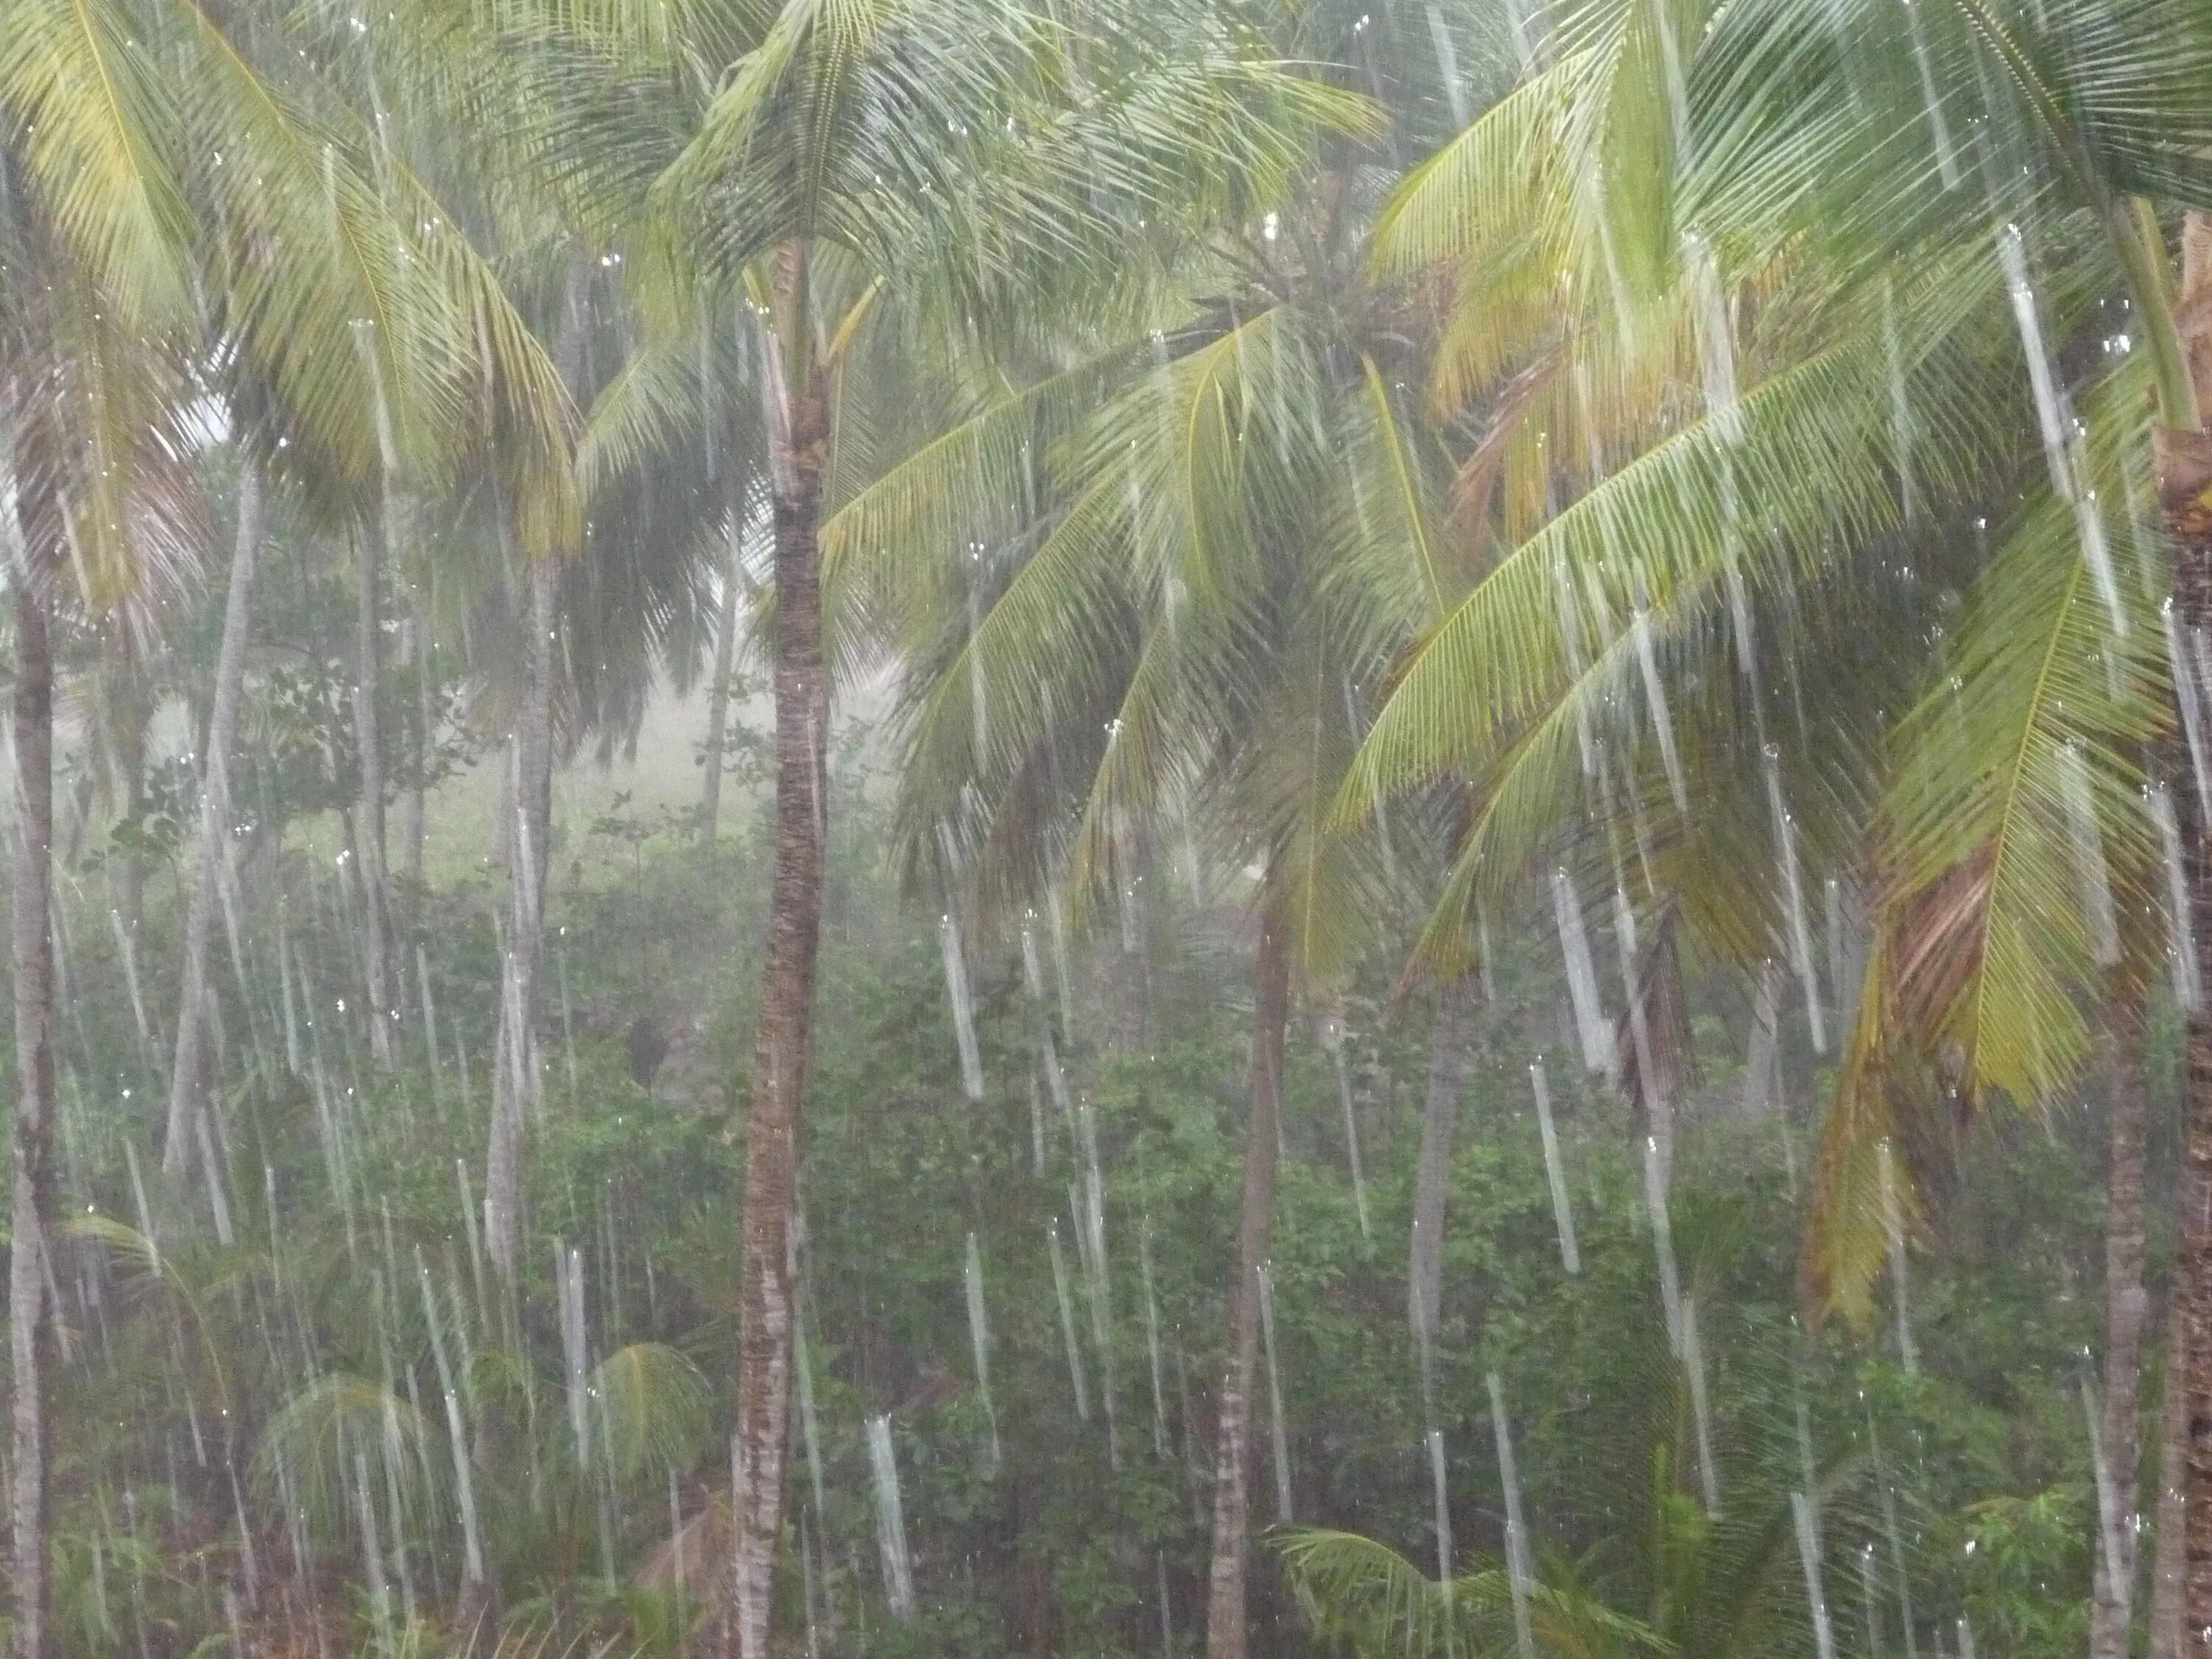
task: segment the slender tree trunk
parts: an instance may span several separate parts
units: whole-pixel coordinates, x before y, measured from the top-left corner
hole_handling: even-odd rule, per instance
[[[47,1528],[50,1485],[46,1407],[53,1356],[52,1309],[46,1299],[44,1249],[53,1220],[54,1003],[51,869],[52,832],[52,659],[47,618],[25,571],[15,574],[15,681],[13,714],[18,787],[18,863],[10,897],[18,1099],[15,1127],[9,1276],[13,1406],[13,1567],[16,1595],[15,1650],[20,1659],[46,1659],[52,1650]]]
[[[1291,977],[1291,936],[1272,878],[1262,890],[1255,971],[1255,1022],[1252,1036],[1251,1096],[1229,1352],[1219,1396],[1206,1638],[1207,1659],[1243,1659],[1247,1650],[1246,1588],[1253,1405],[1261,1308],[1261,1273],[1268,1255],[1278,1146]]]
[[[519,808],[515,775],[518,760],[512,750],[506,753],[498,769],[495,799],[495,823],[491,859],[494,866],[511,873],[514,862],[515,827]]]
[[[738,557],[741,522],[733,518],[721,576],[721,599],[710,692],[709,718],[704,751],[700,834],[709,844],[717,838],[732,678],[738,622]],[[741,515],[744,510],[742,500],[734,511]]]
[[[238,502],[239,520],[204,759],[199,841],[186,915],[179,1004],[163,1153],[163,1170],[173,1182],[182,1178],[191,1164],[202,1097],[201,1086],[211,933],[230,819],[228,760],[234,737],[250,617],[250,605],[261,519],[260,482],[257,470],[249,464],[241,474]]]
[[[149,694],[140,680],[138,667],[134,663],[125,669],[125,679],[115,696],[119,716],[113,736],[115,787],[125,816],[136,831],[143,828],[142,816],[146,805],[145,755]],[[135,837],[125,850],[122,864],[122,887],[118,906],[125,931],[136,951],[143,933],[147,862],[142,845]]]
[[[2159,1495],[2155,1515],[2155,1543],[2149,1613],[2149,1659],[2181,1659],[2185,1553],[2184,1490],[2188,1440],[2185,1339],[2187,1303],[2178,1283],[2169,1298],[2159,1451]]]
[[[2207,1216],[2207,1194],[2212,1194],[2212,1000],[2201,995],[2186,1018],[2183,1166],[2184,1202],[2177,1266],[2177,1292],[2185,1298],[2184,1379],[2186,1444],[2184,1480],[2183,1638],[2189,1650],[2201,1653],[2212,1640],[2212,1216]],[[2166,429],[2154,438],[2161,509],[2173,561],[2175,621],[2185,646],[2193,655],[2212,641],[2212,434]],[[2212,935],[2212,849],[2194,778],[2173,792],[2182,824],[2190,939],[2197,954],[2200,985]],[[2181,314],[2187,317],[2212,290],[2212,221],[2194,211],[2187,216]],[[2212,404],[2212,339],[2201,319],[2187,328],[2185,341],[2200,408]],[[2173,677],[2179,694],[2202,696],[2207,689],[2200,678],[2190,687],[2194,665],[2184,662]]]
[[[522,1153],[529,1107],[535,1097],[538,1073],[536,1015],[550,839],[554,664],[551,637],[557,624],[560,568],[554,557],[532,558],[529,571],[529,631],[525,706],[517,734],[509,917],[499,1026],[494,1061],[494,1100],[487,1167],[485,1206],[486,1248],[501,1274],[512,1282],[520,1261]]]
[[[1468,1075],[1476,987],[1471,974],[1447,985],[1440,996],[1432,1028],[1412,1225],[1409,1279],[1409,1314],[1413,1327],[1425,1346],[1433,1333],[1439,1304],[1445,1212],[1456,1119]]]
[[[2120,990],[2107,1000],[2112,1018],[2109,1106],[2110,1158],[2106,1243],[2107,1334],[2100,1437],[2109,1485],[2113,1513],[2100,1516],[2106,1544],[2097,1552],[2089,1659],[2126,1659],[2130,1649],[2136,1556],[2136,1515],[2139,1495],[2141,1346],[2148,1307],[2142,1273],[2145,1243],[2145,1087],[2141,1009],[2132,991]]]
[[[550,857],[555,676],[554,641],[559,617],[561,563],[551,553],[529,558],[525,695],[513,760],[513,788],[502,833],[508,838],[510,904],[499,1025],[493,1062],[493,1097],[484,1201],[486,1248],[501,1277],[512,1285],[520,1262],[523,1156],[528,1109],[536,1099],[540,1073],[537,1037],[537,990]],[[570,262],[556,337],[556,361],[565,383],[580,398],[589,266],[580,254]]]
[[[409,732],[412,773],[403,804],[404,863],[403,869],[410,934],[419,930],[421,888],[422,884],[426,814],[425,782],[433,732],[427,662],[427,641],[419,611],[411,606],[404,627],[405,653],[416,683],[416,705]]]
[[[361,789],[356,855],[363,904],[371,1048],[378,1065],[387,1067],[392,1063],[390,1027],[392,1013],[386,871],[386,820],[382,753],[377,701],[380,684],[380,590],[382,544],[392,530],[389,501],[376,526],[361,531],[356,538],[358,599],[356,616],[357,681],[355,706]]]
[[[774,671],[776,827],[763,988],[754,1053],[741,1240],[741,1331],[738,1385],[738,1489],[735,1534],[734,1620],[739,1659],[769,1659],[789,1410],[793,1333],[792,1231],[820,915],[826,808],[823,773],[829,690],[823,647],[818,537],[822,484],[829,438],[829,406],[821,370],[807,361],[806,267],[803,245],[787,244],[776,256],[777,337],[770,344],[770,421],[776,608]]]

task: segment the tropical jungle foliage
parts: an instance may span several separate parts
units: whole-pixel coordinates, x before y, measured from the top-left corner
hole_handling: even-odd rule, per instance
[[[9,0],[0,9],[0,514],[9,733],[9,1639],[21,1655],[1441,1655],[2177,1659],[2212,1626],[2212,11],[2188,0]]]

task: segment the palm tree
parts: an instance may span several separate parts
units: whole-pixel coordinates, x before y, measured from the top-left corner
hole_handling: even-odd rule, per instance
[[[1348,147],[1310,193],[1329,204],[1314,216],[1267,214],[1224,265],[1201,253],[1182,280],[1188,316],[1125,371],[1087,422],[1058,405],[1066,381],[1042,378],[969,425],[955,465],[1007,466],[997,498],[1045,503],[1036,527],[992,526],[991,602],[975,617],[962,597],[969,572],[953,567],[935,641],[921,647],[903,811],[907,844],[918,861],[949,855],[939,877],[967,882],[991,910],[1015,913],[1063,885],[1081,911],[1116,901],[1130,883],[1130,848],[1182,818],[1196,824],[1228,866],[1255,870],[1251,1104],[1220,1389],[1207,1644],[1217,1656],[1243,1652],[1249,1443],[1262,1271],[1267,1258],[1286,1013],[1297,987],[1320,988],[1357,956],[1391,905],[1382,839],[1332,830],[1333,803],[1391,656],[1466,583],[1441,527],[1441,477],[1404,378],[1400,313],[1359,278],[1360,216],[1346,205],[1372,161]],[[1086,380],[1112,372],[1110,356],[1080,368]],[[1052,457],[1042,481],[1025,470],[1036,454]]]
[[[1301,1528],[1285,1534],[1278,1542],[1304,1619],[1316,1635],[1339,1639],[1358,1659],[1403,1654],[1409,1659],[1449,1659],[1451,1655],[1503,1648],[1514,1639],[1514,1589],[1510,1569],[1504,1566],[1480,1568],[1433,1579],[1388,1544],[1349,1532]],[[1546,1651],[1569,1659],[1612,1659],[1613,1656],[1674,1651],[1657,1632],[1571,1582],[1537,1583],[1526,1589],[1531,1629]]]
[[[2106,1472],[2093,1650],[2124,1652],[2131,1620],[2132,1531],[2117,1518],[2132,1511],[2140,1443],[2137,1403],[2144,1317],[2143,1009],[2168,945],[2158,890],[2160,855],[2136,757],[2156,750],[2172,702],[2154,654],[2158,618],[2141,586],[2129,587],[2132,650],[2113,642],[2067,511],[2045,491],[1990,562],[1932,688],[1899,726],[1882,810],[1873,830],[1875,959],[1829,1114],[1806,1244],[1808,1279],[1820,1296],[1863,1321],[1887,1249],[1893,1205],[1913,1206],[1911,1186],[1885,1191],[1885,1146],[1923,1147],[1941,1111],[2046,1099],[2092,1062],[2108,1076],[2107,1326],[2099,1462]],[[2101,1012],[2104,1036],[2080,1048],[2083,1006]]]
[[[1231,867],[1255,866],[1252,1053],[1244,1163],[1219,1389],[1209,1650],[1243,1652],[1248,1497],[1262,1276],[1268,1259],[1288,1018],[1295,985],[1323,981],[1358,951],[1367,923],[1389,911],[1376,840],[1330,835],[1326,820],[1361,712],[1351,682],[1381,660],[1364,594],[1328,591],[1333,560],[1364,533],[1346,477],[1366,484],[1382,474],[1364,381],[1329,384],[1322,324],[1284,303],[1237,325],[1184,339],[1169,362],[1118,394],[1079,441],[1086,466],[1059,485],[1065,509],[1048,520],[970,633],[964,606],[921,684],[908,771],[908,839],[921,854],[948,843],[957,864],[942,873],[1012,908],[1044,896],[1039,878],[1059,865],[1079,917],[1125,895],[1132,875],[1127,851],[1140,830],[1189,817]],[[1173,500],[1174,475],[1204,481],[1190,519],[1168,507],[1148,524],[1129,504]],[[988,730],[978,748],[970,677],[988,689]]]
[[[170,588],[195,540],[173,429],[196,391],[187,368],[212,365],[275,408],[289,466],[325,478],[362,478],[377,452],[371,377],[409,454],[433,468],[457,464],[478,414],[509,420],[518,479],[529,481],[532,530],[558,524],[566,511],[556,387],[483,264],[431,195],[402,167],[370,184],[371,125],[268,31],[248,36],[191,5],[118,3],[84,8],[35,7],[12,21],[0,68],[5,284],[0,284],[0,363],[14,507],[9,536],[15,594],[15,729],[23,809],[13,910],[19,1094],[10,1273],[15,1392],[17,1650],[41,1657],[51,1650],[46,1579],[46,1392],[52,1337],[42,1255],[51,1229],[53,990],[50,884],[53,635],[57,623],[130,612],[133,599]],[[209,273],[220,307],[204,313],[193,304],[195,267]],[[371,331],[366,362],[351,319],[365,312],[389,325]]]
[[[738,1400],[740,1488],[736,1533],[738,1650],[750,1659],[767,1652],[790,1386],[790,1245],[821,896],[830,658],[824,607],[823,510],[835,489],[845,364],[878,331],[929,339],[1019,338],[1048,305],[1109,303],[1152,220],[1248,200],[1281,173],[1307,125],[1334,107],[1324,94],[1203,23],[1147,50],[1138,15],[1094,8],[1079,33],[1016,7],[848,2],[833,6],[792,5],[767,15],[716,54],[732,66],[653,186],[665,240],[685,254],[705,295],[747,297],[760,356],[772,540],[772,677],[775,709],[775,831],[768,934],[748,1117]]]
[[[1800,1529],[1797,1498],[1809,1456],[1771,1405],[1788,1395],[1787,1363],[1757,1349],[1742,1355],[1745,1385],[1774,1394],[1741,1400],[1717,1417],[1723,1429],[1711,1449],[1728,1498],[1717,1515],[1699,1501],[1697,1411],[1686,1369],[1648,1334],[1630,1334],[1630,1342],[1652,1341],[1642,1411],[1587,1426],[1603,1450],[1588,1468],[1604,1492],[1588,1496],[1607,1512],[1627,1498],[1629,1523],[1576,1556],[1509,1535],[1504,1565],[1430,1576],[1385,1542],[1328,1528],[1291,1528],[1278,1540],[1300,1609],[1316,1635],[1342,1639],[1354,1655],[1480,1653],[1507,1649],[1522,1617],[1537,1650],[1587,1659],[1622,1659],[1638,1653],[1739,1656],[1826,1652],[1815,1625],[1827,1614],[1806,1592],[1806,1549],[1829,1580],[1872,1534],[1876,1517],[1860,1512],[1856,1467],[1848,1456],[1813,1469],[1803,1510],[1813,1524]],[[1624,1491],[1624,1473],[1640,1472]]]
[[[173,1176],[181,1174],[189,1161],[191,1139],[206,1133],[198,1107],[204,1060],[204,1000],[210,994],[208,974],[214,913],[220,885],[233,879],[228,864],[232,822],[229,763],[243,682],[254,572],[262,532],[261,485],[254,462],[242,469],[236,500],[236,523],[214,689],[203,755],[203,796],[185,927],[176,1038],[172,1066],[164,1152],[165,1167]]]
[[[1883,933],[1917,906],[1917,933],[1869,965],[1831,1131],[1814,1239],[1856,1237],[1859,1276],[1829,1273],[1823,1291],[1849,1305],[1864,1299],[1883,1143],[1901,1131],[1902,1096],[1928,1098],[1935,1042],[1964,1043],[1966,1091],[2032,1101],[2068,1078],[2095,1048],[2081,1010],[2108,993],[2075,867],[2082,833],[2101,842],[2119,882],[2156,836],[2142,807],[2140,756],[2168,725],[2160,629],[2110,555],[2128,456],[2175,451],[2143,421],[2154,389],[2166,426],[2194,425],[2154,223],[2125,200],[2136,190],[2194,202],[2207,186],[2181,136],[2204,129],[2198,23],[2160,8],[2124,21],[2085,8],[2038,11],[1964,1],[1908,12],[1583,5],[1559,13],[1525,86],[1407,181],[1385,250],[1416,264],[1452,261],[1456,295],[1438,372],[1438,396],[1455,400],[1513,368],[1515,331],[1462,327],[1563,276],[1585,313],[1508,386],[1468,472],[1483,485],[1516,441],[1556,440],[1537,477],[1552,484],[1592,401],[1521,394],[1559,390],[1613,326],[1633,344],[1670,337],[1644,309],[1655,302],[1686,314],[1706,413],[1644,423],[1633,460],[1529,533],[1498,508],[1514,550],[1411,663],[1367,752],[1371,781],[1400,785],[1465,767],[1484,796],[1437,920],[1449,928],[1559,838],[1577,811],[1569,742],[1625,744],[1668,769],[1686,840],[1723,844],[1741,829],[1704,787],[1712,698],[1695,641],[1732,633],[1759,750],[1769,751],[1760,686],[1820,680],[1803,652],[1758,674],[1754,615],[1880,592],[1914,521],[1960,516],[1979,494],[2027,471],[2049,477],[1986,582],[1990,623],[1940,660],[1967,689],[1929,697],[1928,752],[1893,802],[1908,848],[1864,854]],[[2089,307],[2124,289],[2146,323],[2148,350],[2112,354],[2086,444],[2070,437],[2050,348],[2089,325]],[[2126,1231],[2116,1225],[2112,1382],[2132,1395]],[[1610,617],[1616,641],[1655,624],[1641,674],[1622,651],[1606,675],[1577,661]],[[1974,380],[1972,404],[1926,380],[1926,368],[1960,352],[2003,368]],[[1627,145],[1660,157],[1661,180],[1603,161]],[[2023,249],[2064,251],[2038,293]],[[1768,441],[1808,414],[1786,473]],[[2124,1110],[2116,1121],[2115,1194],[2129,1188]],[[2017,439],[2033,407],[2047,440],[2043,457]],[[1510,241],[1528,219],[1547,228],[1526,257]],[[2094,677],[2107,689],[2076,705],[2068,696]],[[1784,866],[1795,836],[1777,807]],[[2003,348],[2002,297],[2019,337]]]

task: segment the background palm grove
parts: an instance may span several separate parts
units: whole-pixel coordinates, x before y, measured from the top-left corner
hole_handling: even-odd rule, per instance
[[[0,460],[11,1036],[7,1637],[18,1655],[1486,1656],[1531,1659],[2179,1659],[2212,1635],[2212,7],[2172,0],[0,0]]]

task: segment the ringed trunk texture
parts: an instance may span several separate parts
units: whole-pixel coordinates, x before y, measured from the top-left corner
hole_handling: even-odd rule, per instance
[[[717,838],[728,718],[728,708],[738,620],[738,561],[739,521],[733,519],[721,577],[721,598],[710,691],[708,726],[704,748],[701,821],[701,839],[711,843]],[[742,515],[742,500],[737,510]]]
[[[775,581],[775,835],[763,982],[753,1058],[742,1218],[733,1620],[739,1659],[769,1659],[790,1403],[794,1308],[792,1245],[803,1101],[809,1059],[811,1008],[819,931],[826,809],[823,770],[829,696],[822,634],[818,528],[830,422],[823,375],[805,362],[805,260],[803,247],[787,244],[777,257],[778,329],[794,361],[781,360],[771,338],[769,400]]]
[[[499,1026],[494,1058],[494,1092],[484,1200],[487,1249],[501,1275],[512,1284],[520,1261],[522,1155],[528,1112],[536,1095],[538,1057],[536,1033],[537,981],[542,952],[543,915],[550,824],[553,676],[552,636],[557,623],[560,568],[554,557],[541,555],[529,564],[529,630],[525,705],[516,738],[509,920]]]
[[[1206,1636],[1207,1659],[1243,1659],[1248,1650],[1246,1589],[1253,1407],[1261,1311],[1261,1271],[1267,1260],[1278,1152],[1291,973],[1291,937],[1288,921],[1272,881],[1263,890],[1255,969],[1255,1024],[1252,1036],[1251,1097],[1229,1355],[1219,1396]]]
[[[2149,1659],[2181,1659],[2185,1547],[2184,1487],[2185,1479],[2188,1426],[2185,1334],[2187,1303],[2178,1283],[2169,1298],[2159,1451],[2159,1495],[2155,1515],[2155,1544],[2148,1616]]]
[[[164,1173],[174,1182],[189,1172],[203,1101],[201,1081],[206,1036],[204,1004],[210,994],[208,971],[214,918],[230,819],[228,758],[234,737],[250,622],[250,605],[261,520],[261,481],[251,465],[242,473],[239,497],[239,519],[208,732],[204,750],[204,781],[198,853],[186,916],[179,1005],[163,1153]]]
[[[1457,1114],[1468,1079],[1476,988],[1474,975],[1467,975],[1443,988],[1435,1015],[1424,1103],[1410,1250],[1409,1315],[1413,1329],[1425,1347],[1432,1335],[1440,1303],[1441,1270],[1446,1206]]]
[[[2201,1653],[2212,1640],[2212,1217],[2206,1212],[2212,1190],[2212,1004],[2201,995],[2186,1018],[2182,1182],[2185,1194],[2177,1261],[2177,1293],[2184,1298],[2183,1366],[2186,1428],[2183,1478],[2184,1541],[2182,1637],[2186,1650]],[[2173,562],[2175,622],[2186,647],[2212,640],[2212,434],[2166,429],[2154,434],[2161,513]],[[2197,955],[2200,984],[2212,927],[2212,825],[2206,824],[2193,778],[2172,792],[2182,827],[2190,942]],[[2194,211],[2187,216],[2181,316],[2205,309],[2199,302],[2212,294],[2212,221]],[[2200,320],[2190,326],[2185,343],[2201,408],[2212,390],[2212,337]],[[2203,695],[2202,681],[2191,687],[2186,663],[2174,677],[2179,696]]]
[[[385,873],[386,823],[382,757],[377,698],[380,682],[380,622],[379,591],[383,541],[391,532],[389,505],[383,519],[356,537],[358,598],[356,617],[357,683],[354,704],[362,787],[356,854],[363,899],[371,1049],[379,1066],[388,1068],[392,1063],[388,922]]]
[[[2141,1351],[2148,1305],[2143,1278],[2145,1241],[2145,1083],[2141,1012],[2130,993],[2120,992],[2111,999],[2113,1025],[2109,1105],[2110,1158],[2106,1244],[2107,1332],[2100,1438],[2109,1486],[2113,1514],[2100,1516],[2105,1541],[2098,1553],[2092,1613],[2090,1659],[2125,1659],[2130,1652],[2137,1554],[2135,1521],[2139,1496]]]
[[[20,1659],[44,1659],[52,1650],[47,1528],[50,1486],[46,1407],[53,1352],[52,1310],[46,1297],[45,1243],[53,1218],[52,1120],[55,1099],[53,954],[51,927],[52,813],[52,658],[47,617],[24,572],[17,572],[15,599],[15,684],[12,720],[19,789],[18,860],[10,900],[18,1099],[13,1139],[12,1237],[9,1251],[10,1343],[13,1370],[13,1567],[16,1595],[15,1650]]]

